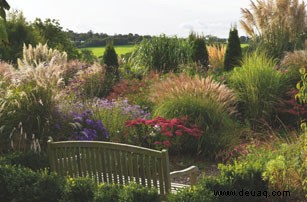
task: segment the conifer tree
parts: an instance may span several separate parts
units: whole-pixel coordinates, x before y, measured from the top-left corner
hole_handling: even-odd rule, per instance
[[[230,29],[227,47],[225,55],[224,64],[225,70],[230,71],[228,70],[232,70],[235,66],[239,66],[242,59],[242,52],[240,44],[240,40],[238,36],[238,32],[236,28],[237,27],[234,27]]]
[[[195,33],[192,32],[189,37],[190,42],[191,40],[192,46],[192,58],[193,62],[199,63],[200,64],[206,67],[207,67],[209,63],[209,59],[208,52],[206,46],[205,38],[195,34]]]

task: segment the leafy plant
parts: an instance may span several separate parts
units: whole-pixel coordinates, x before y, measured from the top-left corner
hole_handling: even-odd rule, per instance
[[[63,200],[63,201],[68,202],[76,202],[93,201],[96,187],[92,179],[86,178],[67,178],[67,179],[64,191]]]
[[[150,39],[145,39],[138,45],[129,58],[129,62],[131,63],[133,71],[138,72],[146,73],[152,70],[165,73],[170,71],[177,72],[179,64],[184,64],[188,63],[191,57],[191,46],[188,41],[183,39],[179,39],[175,37],[171,38],[164,36],[166,35],[162,35],[158,37],[154,37]]]
[[[260,123],[267,122],[271,122],[274,114],[276,114],[276,108],[280,99],[285,92],[287,81],[285,76],[280,72],[276,71],[275,67],[277,63],[271,58],[267,58],[266,53],[258,51],[254,52],[254,53],[243,58],[242,67],[238,68],[235,68],[233,73],[229,79],[231,84],[237,92],[240,102],[240,108],[243,116],[254,126]]]

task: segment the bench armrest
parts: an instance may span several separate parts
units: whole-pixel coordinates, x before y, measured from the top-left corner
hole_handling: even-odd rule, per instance
[[[195,185],[196,183],[196,179],[198,175],[199,170],[197,166],[191,166],[187,168],[182,170],[176,171],[171,172],[170,174],[170,178],[172,179],[178,177],[187,176],[185,175],[190,175],[190,179],[191,185]]]

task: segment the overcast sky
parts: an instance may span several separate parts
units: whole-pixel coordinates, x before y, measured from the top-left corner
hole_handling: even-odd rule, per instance
[[[11,8],[21,10],[29,21],[33,21],[37,17],[43,19],[49,18],[54,19],[58,19],[62,27],[78,32],[87,32],[91,30],[94,32],[101,32],[109,34],[126,34],[131,33],[157,35],[164,33],[168,35],[175,35],[183,37],[187,37],[191,30],[207,35],[211,34],[220,37],[228,37],[229,30],[232,24],[237,24],[239,29],[239,35],[246,35],[240,28],[239,23],[241,16],[240,8],[248,8],[251,0],[7,0]]]

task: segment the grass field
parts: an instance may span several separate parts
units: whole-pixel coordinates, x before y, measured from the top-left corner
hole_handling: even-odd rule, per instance
[[[115,50],[118,55],[123,55],[127,53],[132,52],[134,47],[136,46],[133,45],[125,45],[121,46],[114,46]],[[90,47],[86,48],[82,48],[82,49],[86,49],[92,51],[95,56],[98,57],[102,56],[105,50],[105,47]]]
[[[115,48],[116,53],[119,55],[123,55],[127,53],[132,52],[135,46],[133,45],[124,45],[120,46],[114,46]],[[105,50],[105,47],[89,47],[87,48],[83,48],[81,49],[86,49],[92,51],[95,56],[97,57],[101,57],[103,54]],[[241,44],[241,48],[244,48],[250,45],[246,44]]]

